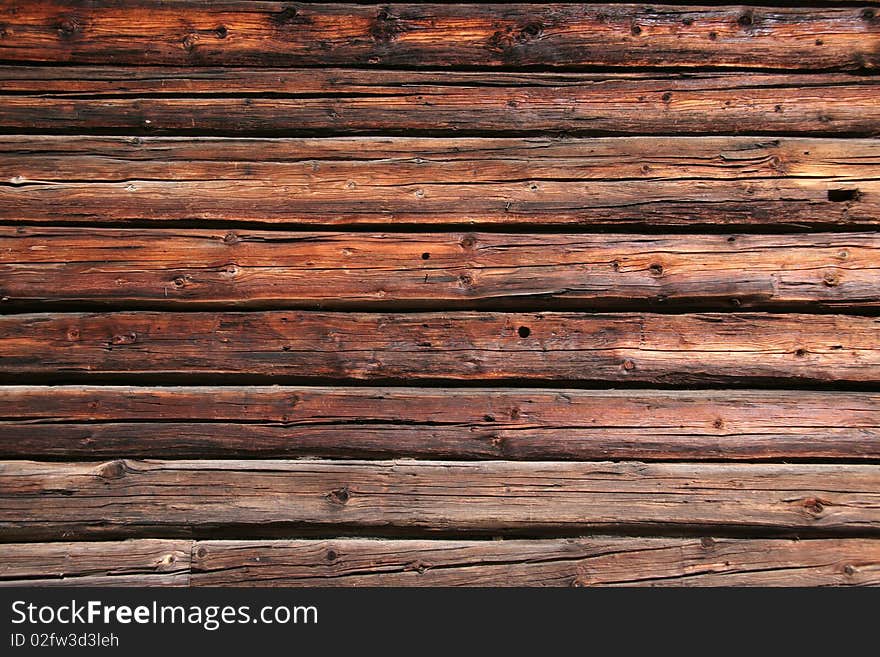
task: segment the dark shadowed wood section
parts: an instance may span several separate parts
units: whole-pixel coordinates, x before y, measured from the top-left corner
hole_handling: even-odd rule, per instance
[[[57,537],[180,536],[220,533],[233,528],[258,535],[299,528],[368,530],[403,529],[414,532],[532,533],[554,531],[693,529],[757,530],[767,532],[840,532],[876,534],[880,529],[880,469],[872,465],[681,464],[534,462],[339,461],[305,460],[271,461],[114,461],[99,463],[0,462],[0,536],[6,541]]]
[[[294,66],[298,65],[417,66],[648,66],[834,69],[874,68],[880,64],[880,28],[875,17],[860,7],[786,7],[766,8],[591,4],[500,5],[434,4],[349,5],[266,2],[127,2],[123,5],[105,0],[97,2],[42,2],[0,11],[7,34],[0,44],[0,57],[5,60],[141,64]]]
[[[607,585],[678,586],[863,586],[880,584],[880,541],[862,539],[758,540],[719,538],[621,538],[598,536],[590,539],[481,541],[352,539],[233,541],[141,540],[70,543],[4,544],[5,563],[0,564],[0,586],[321,586],[588,586]]]
[[[649,391],[372,388],[255,387],[0,387],[0,456],[8,458],[46,457],[91,458],[126,454],[139,457],[272,456],[374,457],[400,456],[459,459],[502,459],[781,460],[819,459],[880,460],[880,395],[869,393],[786,391]]]
[[[17,222],[148,222],[193,221],[289,223],[316,225],[492,224],[514,228],[526,225],[599,226],[658,225],[681,226],[796,226],[877,225],[880,209],[880,141],[869,139],[820,139],[739,137],[521,138],[449,138],[361,137],[310,139],[0,136],[0,218]]]
[[[607,310],[652,307],[726,309],[733,307],[858,310],[877,307],[880,237],[873,233],[781,236],[574,234],[530,235],[472,233],[390,234],[64,228],[0,228],[2,295],[7,307],[46,307],[56,303],[170,307],[209,305],[242,308],[290,307],[313,308],[489,308]]]
[[[230,69],[2,66],[0,72],[0,131],[149,134],[156,133],[287,136],[294,134],[519,134],[562,133],[603,135],[731,134],[875,136],[880,133],[880,77],[843,74],[685,73],[676,74],[496,72],[490,77],[477,72],[322,69]]]
[[[640,382],[665,384],[779,382],[880,382],[879,319],[871,317],[834,315],[704,314],[697,315],[536,313],[528,314],[476,313],[375,314],[296,312],[200,313],[147,312],[38,314],[0,316],[0,373],[8,384],[23,376],[166,375],[179,379],[196,376],[240,376],[242,372],[257,376],[368,380],[499,380]]]

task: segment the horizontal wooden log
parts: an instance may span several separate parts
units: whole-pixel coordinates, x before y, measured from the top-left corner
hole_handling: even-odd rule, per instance
[[[5,563],[0,564],[0,586],[241,586],[264,587],[314,586],[327,587],[370,586],[869,586],[880,585],[880,541],[873,539],[825,539],[633,538],[596,537],[575,539],[479,541],[455,540],[386,540],[364,539],[228,541],[143,540],[59,543],[4,544]]]
[[[31,136],[0,135],[0,219],[19,222],[89,222],[241,221],[314,225],[376,224],[617,225],[876,225],[880,220],[880,142],[872,139],[820,139],[733,137],[640,137],[575,139],[527,138],[387,138],[365,137],[293,139]]]
[[[56,378],[109,375],[171,377],[178,379],[254,377],[351,380],[512,380],[642,382],[657,384],[791,382],[839,382],[872,383],[880,382],[880,351],[877,340],[880,318],[834,315],[697,314],[693,315],[615,314],[605,315],[555,313],[501,314],[482,312],[379,314],[290,312],[214,313],[133,312],[7,315],[0,317],[0,375],[5,383],[20,382],[23,375]]]
[[[392,234],[0,227],[0,298],[9,306],[27,310],[60,303],[115,307],[188,307],[378,309],[448,309],[453,308],[606,310],[664,308],[725,310],[729,308],[858,310],[880,306],[877,272],[880,267],[880,237],[873,233],[772,236],[685,235],[655,236],[616,234],[586,235],[521,235],[478,233]]]
[[[330,457],[549,460],[554,459],[721,460],[880,459],[880,395],[873,393],[790,391],[511,390],[481,389],[242,387],[4,386],[0,388],[0,457],[86,459],[127,457]]]
[[[491,534],[607,530],[715,531],[876,533],[880,528],[880,467],[873,465],[680,464],[535,462],[341,461],[222,461],[114,461],[99,463],[0,462],[0,541],[68,538],[207,535],[228,531],[255,536],[306,530],[441,532]]]
[[[156,586],[186,586],[190,584],[192,541],[181,540],[140,539],[131,541],[90,543],[57,542],[40,544],[7,544],[2,547],[3,558],[0,562],[0,586],[36,586],[40,587],[61,586],[116,586],[133,587]]]
[[[322,541],[200,541],[194,546],[193,586],[699,586],[765,586],[880,585],[880,541],[871,539],[759,540],[725,539],[612,538],[598,537],[589,539],[476,541],[416,541],[345,539]]]
[[[536,134],[544,132],[580,134],[782,134],[870,136],[880,134],[880,80],[876,76],[707,73],[653,75],[646,73],[595,74],[589,73],[372,71],[344,69],[230,69],[0,66],[0,131],[97,132],[267,135],[372,133],[401,134]]]
[[[370,5],[257,2],[110,2],[50,2],[10,5],[0,11],[4,39],[0,43],[0,59],[24,61],[194,65],[324,66],[329,65],[392,66],[724,66],[799,69],[873,68],[880,65],[880,20],[873,9],[860,7],[807,7],[765,8],[591,4],[502,5],[416,4]]]

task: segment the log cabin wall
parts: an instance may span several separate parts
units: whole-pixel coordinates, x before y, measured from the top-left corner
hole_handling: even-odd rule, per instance
[[[1,1],[0,15],[0,584],[213,586],[500,585],[880,585],[880,320],[880,5],[869,2],[779,2],[776,6],[669,4],[317,4],[227,0]]]

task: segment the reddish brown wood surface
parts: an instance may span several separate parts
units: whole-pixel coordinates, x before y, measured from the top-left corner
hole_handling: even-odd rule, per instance
[[[599,4],[358,4],[175,0],[51,0],[39,3],[0,2],[0,536],[0,585],[338,586],[401,585],[880,585],[880,337],[877,227],[880,221],[880,10],[871,3],[747,6]]]
[[[707,314],[694,315],[535,313],[530,314],[454,313],[363,314],[290,311],[250,313],[143,312],[6,315],[0,318],[0,373],[8,384],[24,376],[154,375],[179,378],[222,375],[227,380],[245,376],[380,380],[521,380],[668,383],[775,382],[880,382],[879,319],[871,317],[833,315]]]
[[[156,133],[285,136],[296,134],[552,134],[666,135],[673,134],[753,134],[874,136],[880,133],[880,78],[842,74],[803,75],[752,73],[566,73],[514,72],[380,71],[345,69],[231,69],[2,66],[0,72],[0,131],[149,134]]]
[[[220,307],[253,308],[257,307],[447,309],[472,307],[505,309],[639,309],[647,307],[723,309],[866,309],[879,305],[880,237],[872,233],[782,236],[573,234],[535,235],[476,233],[389,234],[67,228],[0,228],[0,293],[7,307],[50,306],[55,303],[110,305],[117,308],[147,305],[178,308],[209,304]]]
[[[287,456],[484,459],[786,460],[817,459],[880,460],[880,395],[873,393],[790,391],[703,391],[597,390],[256,387],[0,386],[0,456],[8,458],[111,458],[122,453],[132,457],[264,457]]]
[[[880,214],[880,141],[869,139],[820,139],[749,137],[647,137],[579,139],[529,138],[448,138],[366,137],[302,139],[22,136],[0,136],[0,204],[0,218],[17,222],[76,222],[95,225],[107,222],[240,221],[318,225],[361,224],[497,224],[515,229],[531,225],[622,226],[653,224],[675,226],[794,226],[877,225]]]
[[[880,469],[873,465],[681,464],[536,462],[338,461],[313,460],[260,461],[114,461],[99,463],[0,462],[0,538],[5,541],[124,536],[168,537],[244,531],[255,537],[306,529],[335,532],[344,527],[352,531],[408,530],[412,532],[497,533],[576,532],[596,530],[675,531],[714,528],[775,532],[876,533],[880,528]]]
[[[880,541],[867,539],[821,539],[637,538],[600,536],[580,539],[479,541],[342,539],[322,540],[202,541],[142,539],[103,542],[4,544],[5,561],[0,566],[0,586],[250,586],[273,587],[302,586],[635,586],[863,586],[880,584]]]
[[[369,5],[262,2],[125,2],[50,2],[11,5],[0,11],[4,30],[0,56],[4,60],[141,64],[294,66],[299,65],[424,66],[647,66],[834,69],[873,68],[880,64],[880,23],[872,10],[861,7],[720,7],[607,4],[397,4]]]

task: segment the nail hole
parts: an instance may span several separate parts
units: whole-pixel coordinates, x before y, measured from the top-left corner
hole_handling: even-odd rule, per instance
[[[859,199],[860,193],[858,189],[838,189],[834,190],[828,190],[827,197],[830,202],[842,202],[855,201]]]
[[[421,254],[421,259],[426,260],[430,259],[431,255],[429,254],[431,253],[425,252]]]
[[[658,263],[654,263],[649,266],[649,269],[652,275],[658,276],[662,275],[664,270],[662,265]]]
[[[802,357],[806,356],[807,352],[804,348],[800,348],[795,351],[795,355],[798,357]]]
[[[523,338],[527,338],[530,336],[531,332],[530,328],[526,326],[520,326],[518,329],[518,333],[519,337]]]

